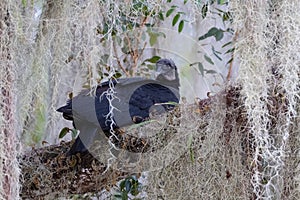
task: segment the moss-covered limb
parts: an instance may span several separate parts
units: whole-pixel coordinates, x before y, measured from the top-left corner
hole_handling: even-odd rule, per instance
[[[22,178],[21,176],[22,187],[21,198],[40,198],[57,196],[66,196],[72,194],[82,194],[90,192],[95,192],[110,188],[115,185],[116,182],[132,174],[131,173],[118,171],[112,167],[108,168],[106,164],[100,162],[89,153],[68,157],[67,158],[66,153],[70,148],[73,142],[62,142],[58,145],[53,145],[37,149],[33,149],[27,152],[19,159],[22,171]],[[116,140],[112,141],[119,147],[134,152],[144,152],[150,150],[148,149],[154,150],[152,143],[146,143],[143,139],[137,142],[134,137],[129,136],[122,131],[118,131],[118,134],[124,136]],[[214,102],[217,97],[211,97],[204,100],[201,100],[192,105],[187,106],[187,109],[195,113],[200,117],[205,117],[210,111],[210,105]],[[175,109],[174,111],[168,114],[166,122],[168,124],[161,130],[160,134],[166,133],[165,140],[170,134],[170,130],[174,129],[174,123],[179,123],[173,120],[175,115],[178,119],[180,115],[180,109]],[[150,123],[145,125],[145,127],[153,125]],[[130,129],[139,129],[139,126]],[[166,128],[170,125],[171,129]],[[160,146],[156,146],[156,148],[160,148]],[[177,126],[181,124],[176,124]]]
[[[0,137],[0,141],[1,145],[0,150],[0,199],[17,199],[19,191],[18,177],[19,171],[18,164],[16,159],[18,142],[15,132],[17,132],[17,114],[15,113],[16,107],[15,103],[16,101],[16,96],[15,92],[16,88],[16,68],[12,54],[12,42],[14,27],[11,17],[12,13],[9,9],[9,1],[0,1],[0,67]]]
[[[171,150],[169,154],[164,154],[160,157],[148,157],[138,164],[143,165],[139,170],[144,171],[145,163],[150,160],[149,165],[155,158],[155,163],[162,162],[161,168],[152,170],[147,179],[148,183],[145,189],[150,198],[156,198],[161,191],[160,186],[161,182],[165,183],[164,195],[169,198],[178,197],[178,192],[183,193],[188,197],[196,195],[204,199],[211,194],[207,191],[216,190],[216,196],[221,198],[231,196],[229,190],[246,199],[252,199],[256,198],[251,182],[255,167],[264,170],[266,166],[253,166],[253,157],[256,145],[250,132],[249,119],[244,104],[246,99],[241,93],[241,87],[229,87],[224,91],[214,96],[198,101],[192,105],[180,105],[167,115],[163,123],[156,127],[157,123],[155,119],[148,123],[117,132],[118,139],[110,141],[118,147],[127,151],[137,153],[150,153],[160,150]],[[40,198],[68,196],[74,194],[96,193],[105,189],[110,190],[119,180],[131,175],[133,170],[116,170],[120,165],[110,162],[109,168],[106,163],[101,163],[90,154],[78,155],[71,157],[66,157],[66,153],[71,146],[71,142],[59,144],[32,150],[24,154],[20,161],[22,172],[22,198]],[[144,139],[137,140],[132,134],[136,132],[148,134],[160,133]],[[273,106],[268,108],[271,116],[276,116],[283,110],[279,107]],[[184,180],[186,185],[195,185],[196,188],[182,188],[175,184],[177,180]],[[283,174],[294,173],[297,163],[290,163]],[[282,103],[281,98],[272,98],[273,105],[290,104],[286,101]],[[277,124],[270,124],[269,131],[270,137],[274,135],[273,130]],[[294,191],[284,188],[285,196],[291,196]],[[219,180],[214,184],[203,184],[208,180]],[[179,152],[176,148],[184,146],[184,151]],[[227,184],[227,191],[223,190],[223,184]],[[157,177],[160,171],[164,172],[161,177]],[[298,136],[291,135],[291,141]],[[292,127],[297,128],[296,121]],[[201,194],[196,192],[201,188]],[[296,133],[296,129],[290,132]],[[290,185],[290,189],[296,186]],[[194,174],[202,174],[197,176]]]

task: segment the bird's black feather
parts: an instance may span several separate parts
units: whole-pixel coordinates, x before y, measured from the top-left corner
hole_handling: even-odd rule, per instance
[[[130,99],[129,104],[129,110],[131,118],[135,116],[137,116],[141,117],[145,119],[149,118],[149,111],[152,106],[156,104],[158,104],[170,102],[174,102],[178,103],[179,101],[178,97],[168,88],[160,84],[153,83],[149,83],[142,86],[135,90]],[[171,105],[163,104],[162,106],[164,107],[166,111],[173,107],[175,107]]]
[[[59,112],[63,113],[63,117],[67,120],[73,121],[72,106],[72,99],[70,99],[68,100],[66,105],[61,107],[56,110],[58,112]]]
[[[160,67],[163,66],[169,66],[169,69],[175,70],[176,76],[175,80],[164,80],[163,74],[158,76],[157,80],[152,80],[141,78],[129,78],[111,82],[105,82],[98,85],[94,96],[90,96],[88,90],[83,91],[72,99],[68,100],[67,104],[57,109],[58,112],[62,112],[65,119],[73,121],[74,126],[80,130],[80,136],[75,141],[68,154],[68,155],[72,155],[78,152],[88,151],[85,145],[88,145],[89,137],[93,137],[97,129],[102,130],[106,136],[109,136],[110,130],[135,123],[139,123],[149,118],[150,108],[156,104],[162,104],[161,108],[167,111],[173,108],[175,106],[165,104],[163,103],[172,102],[179,102],[179,95],[175,95],[179,93],[179,83],[177,69],[173,61],[170,61],[166,59],[162,59],[158,62]],[[110,88],[110,84],[113,84],[116,92],[117,100],[113,101],[109,99],[107,92]],[[113,116],[109,117],[107,116],[110,111],[112,102],[114,102],[118,110]],[[118,119],[116,114],[120,114],[121,117]],[[124,113],[129,113],[130,116],[124,115]],[[131,98],[127,98],[129,94]]]

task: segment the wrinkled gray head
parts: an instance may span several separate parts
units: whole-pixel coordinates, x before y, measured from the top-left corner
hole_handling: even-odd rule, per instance
[[[170,59],[160,59],[156,64],[156,70],[155,77],[156,75],[156,80],[163,81],[174,81],[178,80],[178,77],[177,68],[174,62]]]

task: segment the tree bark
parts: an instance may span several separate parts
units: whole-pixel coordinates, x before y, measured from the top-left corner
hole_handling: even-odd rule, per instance
[[[18,182],[18,166],[16,161],[17,153],[16,123],[16,110],[14,90],[15,82],[15,68],[12,63],[11,48],[11,41],[13,28],[13,24],[11,22],[11,14],[8,8],[8,2],[2,0],[0,3],[0,67],[1,65],[0,74],[0,139],[1,143],[0,156],[0,178],[1,183],[0,194],[0,198],[7,199],[16,199],[18,196],[18,191],[19,187]]]

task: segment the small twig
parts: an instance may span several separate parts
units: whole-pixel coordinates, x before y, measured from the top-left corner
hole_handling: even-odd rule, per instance
[[[128,44],[128,47],[130,55],[132,58],[132,60],[134,60],[133,57],[132,53],[133,55],[133,53],[131,49],[132,49],[131,46],[131,42],[127,34],[123,34],[126,35],[123,37],[127,40]],[[132,76],[135,74],[131,74]]]
[[[233,50],[232,55],[231,59],[232,57],[232,59],[230,63],[229,69],[228,72],[226,79],[228,82],[231,78],[232,74],[233,63],[234,59],[234,51],[236,50]],[[235,42],[238,36],[238,31],[236,31],[235,36],[234,36],[232,41],[234,42],[234,40]]]
[[[130,77],[130,75],[127,71],[122,65],[119,58],[117,51],[116,44],[115,46],[115,42],[113,39],[113,48],[117,61],[119,67],[126,75],[126,76]]]
[[[142,55],[144,51],[147,44],[147,42],[144,42],[144,45],[141,51],[141,55]]]

